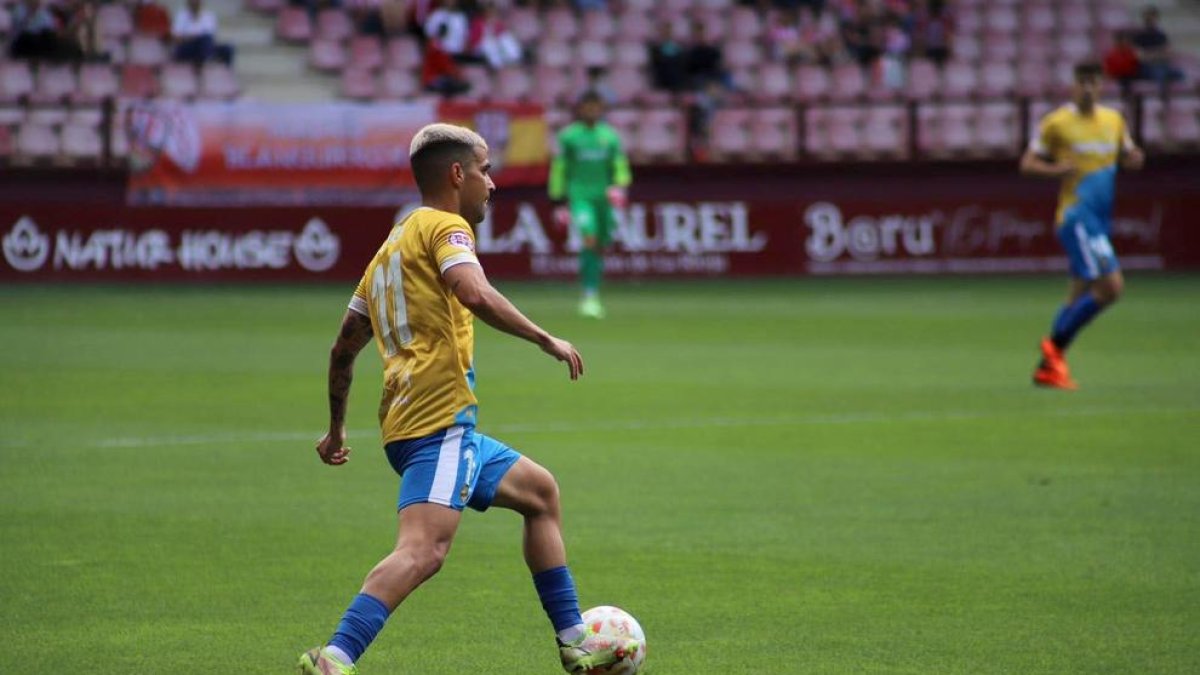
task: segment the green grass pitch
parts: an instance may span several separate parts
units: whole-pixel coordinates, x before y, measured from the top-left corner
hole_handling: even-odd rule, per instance
[[[1132,275],[1126,299],[1083,334],[1070,357],[1080,392],[1036,391],[1028,382],[1038,343],[1066,286],[1061,278],[887,279],[613,285],[607,292],[609,319],[590,323],[574,316],[574,287],[500,284],[532,317],[580,347],[588,372],[578,384],[535,348],[480,325],[476,335],[482,427],[552,469],[562,485],[569,552],[584,605],[621,604],[641,620],[651,642],[645,675],[809,673],[1198,673],[1200,661],[1200,277]],[[8,650],[0,671],[30,673],[289,673],[299,652],[326,639],[365,573],[394,543],[396,481],[379,448],[374,419],[380,374],[373,346],[360,359],[351,404],[352,462],[341,469],[320,465],[312,449],[326,422],[324,381],[328,350],[353,285],[310,287],[0,287],[0,630]],[[551,633],[521,560],[519,517],[500,511],[467,514],[445,569],[401,607],[360,665],[364,674],[550,675],[559,671]]]

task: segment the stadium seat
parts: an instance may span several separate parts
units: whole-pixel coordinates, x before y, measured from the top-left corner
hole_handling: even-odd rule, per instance
[[[630,145],[635,139],[642,115],[642,110],[627,108],[613,108],[606,116],[606,120],[617,132],[627,153],[631,152]],[[571,114],[563,109],[561,113],[565,116],[565,120],[556,128],[560,128],[571,121]]]
[[[184,100],[192,100],[198,95],[199,85],[195,67],[191,64],[171,63],[164,66],[160,72],[160,92],[163,97]]]
[[[911,98],[917,100],[926,100],[934,96],[940,90],[940,75],[938,69],[932,62],[922,59],[918,59],[911,62],[908,77],[907,95]]]
[[[68,114],[65,124],[99,127],[103,121],[104,114],[101,108],[93,106],[77,107],[71,109]]]
[[[306,10],[300,7],[287,6],[283,8],[277,16],[275,27],[276,36],[282,41],[294,43],[305,43],[313,38],[313,29],[312,22]]]
[[[536,10],[528,8],[516,8],[508,15],[507,24],[509,29],[517,40],[524,45],[532,44],[542,37],[542,27],[541,20]]]
[[[617,67],[609,73],[608,82],[617,100],[618,105],[628,104],[639,100],[644,92],[650,90],[650,84],[640,69],[629,67]]]
[[[348,64],[347,53],[340,40],[319,37],[312,40],[309,46],[309,56],[308,63],[312,69],[322,72],[334,72],[342,70]]]
[[[566,9],[560,8],[548,11],[543,16],[542,36],[546,39],[554,41],[570,42],[578,37],[580,31],[579,24],[574,13]]]
[[[1106,5],[1099,8],[1096,18],[1096,23],[1103,30],[1110,33],[1119,30],[1131,28],[1132,22],[1129,11],[1126,7]]]
[[[800,65],[795,72],[795,91],[799,100],[807,102],[812,102],[827,99],[830,95],[832,87],[828,69],[820,66],[810,65]]]
[[[387,46],[386,65],[392,68],[405,69],[419,68],[423,60],[419,45],[414,38],[406,37],[388,39]]]
[[[98,161],[102,153],[102,140],[95,125],[81,125],[69,124],[63,127],[61,138],[61,150],[64,155],[73,160],[85,160]]]
[[[163,41],[157,38],[139,35],[135,35],[129,40],[126,60],[128,64],[156,67],[166,63],[168,59],[167,51]]]
[[[0,5],[0,38],[5,38],[12,29],[12,19],[6,7]],[[11,142],[11,136],[6,134],[6,138]]]
[[[286,5],[286,0],[248,0],[248,6],[254,10],[261,13],[273,15]]]
[[[982,12],[978,11],[964,11],[956,14],[955,19],[955,28],[956,38],[963,35],[978,34],[984,27],[984,17]]]
[[[59,105],[44,105],[30,108],[27,113],[25,121],[32,124],[56,128],[64,124],[69,118],[69,108]]]
[[[117,3],[100,5],[96,12],[95,25],[97,34],[102,38],[108,38],[125,39],[133,33],[133,21],[128,9],[124,5]]]
[[[907,154],[907,111],[905,107],[894,105],[874,106],[869,109],[863,122],[861,143],[864,149],[873,157],[899,158]]]
[[[365,101],[375,98],[378,92],[378,86],[375,74],[371,69],[352,64],[342,71],[339,87],[341,96],[348,99]]]
[[[541,66],[560,69],[574,65],[574,56],[570,44],[565,42],[548,40],[539,44],[537,50],[537,63]]]
[[[586,67],[599,67],[606,68],[611,65],[613,57],[608,44],[598,40],[584,40],[577,43],[574,63]]]
[[[1019,26],[1018,16],[1013,7],[997,3],[985,9],[984,22],[986,29],[999,33],[1010,34],[1015,34]]]
[[[517,66],[510,66],[499,70],[495,76],[494,97],[502,101],[522,101],[528,99],[532,94],[534,87],[530,75],[524,68]]]
[[[1045,34],[1053,33],[1057,25],[1057,17],[1052,7],[1047,4],[1028,4],[1024,5],[1021,17],[1021,31],[1022,37],[1032,33]]]
[[[15,102],[26,98],[34,91],[34,78],[28,63],[24,61],[18,61],[6,62],[0,61],[0,102]]]
[[[751,94],[757,101],[770,103],[785,101],[791,99],[793,92],[793,85],[791,76],[786,66],[776,63],[766,63],[758,71],[750,89]]]
[[[107,98],[116,96],[119,91],[119,82],[115,69],[107,64],[85,64],[80,67],[79,80],[79,88],[72,96],[74,103],[95,103]]]
[[[1099,57],[1096,47],[1086,33],[1065,33],[1056,40],[1059,56],[1062,60],[1072,63]]]
[[[1021,96],[1038,97],[1047,95],[1053,91],[1054,87],[1052,73],[1048,72],[1045,61],[1031,61],[1023,60],[1018,62],[1016,76],[1017,80],[1016,93]]]
[[[796,112],[790,108],[761,108],[754,111],[750,119],[750,132],[753,150],[758,157],[780,160],[793,160],[798,154],[798,133]]]
[[[349,63],[355,67],[376,70],[383,66],[385,60],[383,47],[379,38],[375,36],[358,35],[351,38],[349,45]]]
[[[735,7],[730,18],[729,35],[730,39],[762,43],[764,30],[763,22],[758,12],[748,7]]]
[[[59,137],[50,126],[26,122],[19,129],[14,148],[17,154],[33,160],[47,160],[55,158],[60,154],[61,146]]]
[[[974,67],[970,64],[960,61],[950,61],[945,65],[942,75],[942,96],[950,98],[962,98],[970,96],[976,92],[978,85],[978,78]]]
[[[613,48],[613,66],[629,66],[641,68],[647,66],[649,62],[649,55],[646,46],[641,42],[622,36],[617,38]]]
[[[237,98],[242,92],[241,86],[235,73],[230,67],[224,64],[215,62],[209,62],[202,67],[200,77],[200,96],[205,99],[214,100],[231,100]]]
[[[1093,25],[1090,9],[1087,5],[1077,4],[1063,4],[1059,10],[1059,19],[1058,24],[1061,31],[1068,33],[1086,33],[1092,31]]]
[[[539,102],[548,107],[562,105],[570,105],[576,87],[574,79],[563,68],[537,67],[534,72],[534,79],[536,86],[530,88],[529,95],[532,99]]]
[[[389,68],[382,71],[380,82],[378,97],[382,99],[393,100],[409,100],[421,94],[422,88],[416,76],[411,71]]]
[[[354,24],[343,10],[330,8],[322,10],[317,14],[314,38],[335,41],[344,41],[351,37],[355,32]]]
[[[38,72],[34,91],[30,96],[30,100],[35,103],[64,103],[68,101],[76,89],[77,83],[73,69],[69,66],[63,65],[43,65]]]
[[[1016,106],[1009,102],[986,102],[979,107],[975,125],[975,143],[985,152],[1000,156],[1012,156],[1017,154],[1018,130],[1018,111]]]
[[[719,161],[735,159],[747,159],[752,152],[751,138],[749,126],[751,111],[746,109],[718,109],[713,114],[709,129],[709,150],[713,158]]]
[[[486,67],[475,65],[462,67],[462,77],[470,86],[469,90],[460,95],[463,100],[470,101],[501,100],[508,100],[501,97],[502,90],[494,89],[493,86],[496,80],[494,74]]]
[[[608,41],[616,36],[616,22],[609,12],[599,11],[586,12],[583,18],[580,35],[580,39]]]
[[[149,66],[132,64],[128,64],[122,67],[121,74],[120,92],[123,96],[137,98],[150,98],[156,96],[159,90],[158,78],[153,68]]]
[[[693,20],[703,26],[704,33],[710,39],[718,43],[723,43],[728,41],[731,36],[730,28],[724,11],[708,9],[699,11],[693,15]]]
[[[764,62],[762,50],[758,43],[747,40],[738,40],[725,44],[723,51],[724,64],[728,67],[733,69],[742,68],[756,67]]]
[[[831,96],[836,101],[851,101],[859,99],[866,94],[868,87],[867,78],[863,68],[854,63],[835,66],[832,73],[832,83]]]
[[[644,51],[646,42],[656,35],[654,24],[646,14],[628,11],[620,15],[617,22],[616,34],[619,39],[637,42]]]
[[[1009,97],[1016,91],[1017,77],[1015,68],[1008,62],[988,62],[983,64],[979,73],[982,94],[986,97]]]
[[[953,52],[954,58],[961,61],[978,62],[983,56],[983,44],[980,38],[975,34],[967,34],[955,38],[953,45]]]
[[[652,161],[681,162],[686,158],[686,126],[684,116],[680,110],[671,108],[649,109],[644,114],[633,145],[636,156],[643,160]]]
[[[1005,34],[989,32],[985,34],[982,45],[982,62],[1012,61],[1018,57],[1020,47],[1010,34]]]

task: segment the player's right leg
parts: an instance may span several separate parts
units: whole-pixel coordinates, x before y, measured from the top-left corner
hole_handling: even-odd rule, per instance
[[[603,310],[599,297],[600,283],[603,271],[603,254],[599,238],[600,216],[592,201],[580,199],[572,201],[570,205],[572,225],[576,228],[581,241],[581,247],[579,255],[580,279],[582,290],[582,297],[579,309],[581,315],[593,318],[602,318]]]
[[[523,457],[504,474],[491,504],[516,511],[524,517],[524,555],[541,602],[556,631],[562,665],[567,672],[576,673],[613,664],[640,647],[635,640],[620,640],[595,634],[582,620],[575,583],[568,569],[561,528],[561,514],[558,485],[550,472],[527,458]]]
[[[395,549],[375,566],[367,576],[359,593],[352,601],[328,644],[303,653],[298,664],[299,672],[311,675],[351,675],[357,672],[355,664],[381,630],[392,612],[413,590],[437,573],[447,556],[460,521],[464,500],[459,495],[460,485],[470,473],[474,457],[470,433],[462,427],[454,427],[428,437],[388,444],[387,451],[394,468],[403,476],[398,507],[399,532]]]

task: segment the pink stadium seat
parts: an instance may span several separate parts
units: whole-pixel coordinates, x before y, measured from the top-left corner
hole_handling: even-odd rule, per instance
[[[749,124],[750,118],[750,111],[745,109],[720,109],[714,112],[709,129],[709,149],[715,159],[724,160],[735,158],[744,158],[752,152]]]
[[[1095,47],[1086,33],[1064,33],[1057,40],[1060,58],[1073,63],[1098,56]]]
[[[656,34],[654,24],[646,14],[635,12],[625,12],[618,19],[616,33],[618,37],[625,40],[636,41],[644,47],[644,43]]]
[[[959,61],[951,61],[946,64],[942,75],[942,95],[949,98],[960,98],[973,95],[978,87],[978,79],[974,68],[969,64]]]
[[[33,92],[34,86],[33,74],[27,62],[23,61],[4,62],[0,60],[0,102],[12,102],[26,98]]]
[[[1046,62],[1041,60],[1023,60],[1017,64],[1017,81],[1016,90],[1019,95],[1037,97],[1049,94],[1054,88],[1052,73],[1048,70]]]
[[[133,23],[128,9],[122,4],[115,3],[100,5],[96,14],[95,24],[98,35],[105,38],[117,38],[122,39],[130,36],[133,31]]]
[[[691,10],[693,4],[692,0],[659,0],[657,7],[664,15],[676,16],[684,14]]]
[[[505,100],[500,97],[500,92],[494,89],[495,78],[492,72],[482,66],[473,65],[462,68],[463,79],[471,86],[468,91],[460,95],[463,100],[470,101]]]
[[[73,101],[77,103],[95,103],[107,98],[116,96],[119,91],[119,82],[115,69],[107,64],[85,64],[80,68],[79,81],[79,88],[73,95]]]
[[[1017,154],[1018,130],[1017,126],[1018,112],[1014,104],[1007,102],[989,102],[981,105],[978,110],[975,126],[975,142],[985,152],[998,155],[1009,156]]]
[[[1086,5],[1073,4],[1071,5],[1065,5],[1060,8],[1059,19],[1059,25],[1060,29],[1066,32],[1078,32],[1083,33],[1090,32],[1093,27],[1093,23],[1090,8]]]
[[[517,66],[510,66],[502,69],[496,73],[493,95],[497,99],[503,101],[521,101],[530,97],[534,88],[530,75],[524,68]]]
[[[643,92],[649,90],[650,85],[642,71],[636,68],[628,67],[619,67],[614,69],[609,73],[608,82],[617,100],[618,105],[631,103],[639,99]]]
[[[543,33],[546,39],[568,42],[576,38],[580,33],[579,23],[574,14],[566,9],[554,9],[544,14]]]
[[[683,161],[686,155],[686,146],[685,123],[681,110],[670,108],[645,110],[637,135],[632,144],[636,149],[638,156],[644,159],[677,162]]]
[[[345,98],[357,100],[369,100],[375,98],[378,89],[375,73],[370,69],[356,65],[351,65],[342,72],[340,83],[340,95]]]
[[[159,66],[167,62],[168,56],[164,43],[157,38],[135,34],[128,43],[128,51],[126,57],[127,62],[134,65]]]
[[[15,149],[18,154],[30,159],[39,160],[45,160],[53,158],[60,154],[61,147],[60,140],[57,134],[48,126],[27,122],[19,128],[16,140]]]
[[[956,13],[955,20],[955,28],[956,36],[975,34],[981,31],[984,27],[984,17],[982,11],[965,11]]]
[[[613,47],[613,62],[615,66],[646,67],[649,62],[649,55],[646,47],[642,42],[628,39],[623,36],[618,38]]]
[[[569,105],[573,103],[571,99],[575,92],[576,84],[568,72],[561,68],[538,67],[533,76],[537,87],[531,87],[528,96],[548,107],[562,105]]]
[[[592,11],[585,14],[583,18],[580,37],[586,40],[608,40],[614,37],[616,33],[616,22],[613,18],[611,13],[602,11]]]
[[[199,85],[195,69],[191,64],[171,63],[164,66],[160,72],[161,95],[167,98],[189,100],[195,98],[199,89]]]
[[[1018,16],[1016,12],[1011,6],[1006,6],[998,3],[991,6],[985,11],[984,24],[989,31],[1007,34],[1014,34],[1018,30],[1019,24]]]
[[[234,71],[229,67],[221,63],[211,62],[205,64],[201,70],[200,85],[200,97],[211,100],[231,100],[237,98],[242,92],[240,84]]]
[[[148,98],[156,96],[159,90],[158,79],[152,67],[143,65],[129,64],[122,67],[120,92],[124,96],[136,98]]]
[[[724,11],[710,10],[704,10],[694,14],[693,13],[694,21],[699,22],[703,27],[704,32],[707,37],[717,43],[723,43],[731,39],[731,31]]]
[[[796,157],[798,149],[798,135],[796,114],[791,108],[761,108],[754,111],[750,120],[750,132],[754,151],[758,156],[786,160],[790,160]]]
[[[334,72],[343,69],[348,61],[346,52],[340,40],[317,37],[310,43],[308,64],[314,69],[322,72]]]
[[[275,27],[276,36],[285,42],[302,43],[307,42],[313,38],[313,29],[312,22],[306,10],[300,7],[287,6],[283,8],[277,16]]]
[[[515,8],[507,18],[507,24],[516,39],[523,44],[531,44],[540,38],[542,34],[542,26],[540,17],[535,10],[526,8]]]
[[[1117,30],[1128,28],[1133,24],[1129,11],[1125,6],[1105,6],[1099,9],[1096,20],[1101,29],[1110,33]]]
[[[62,65],[58,66],[44,65],[39,69],[36,81],[35,89],[30,98],[33,103],[62,103],[68,101],[76,88],[76,77],[70,66]]]
[[[64,124],[69,118],[69,109],[58,105],[35,107],[29,110],[25,120],[32,124],[57,128]]]
[[[953,42],[953,52],[955,59],[974,62],[980,60],[983,56],[983,44],[981,39],[975,34],[959,35]]]
[[[1016,90],[1017,80],[1015,68],[1008,62],[989,62],[983,64],[980,71],[981,91],[984,96],[997,97],[1010,96]]]
[[[5,129],[9,127],[14,127],[24,122],[27,117],[26,109],[22,106],[0,106],[0,129]]]
[[[645,14],[656,8],[657,0],[625,0],[622,4],[626,12],[635,11]]]
[[[822,66],[809,65],[802,65],[795,70],[795,89],[799,99],[803,101],[816,101],[825,99],[831,94],[832,86],[828,70]]]
[[[761,101],[774,102],[787,100],[791,97],[793,90],[793,85],[789,71],[784,65],[776,63],[769,63],[762,66],[757,75],[756,81],[751,91],[753,96]]]
[[[98,127],[100,126],[103,120],[103,111],[98,107],[77,107],[70,110],[65,124]]]
[[[354,25],[347,14],[339,9],[324,9],[317,14],[314,38],[336,41],[342,41],[347,39],[355,33]]]
[[[629,139],[634,135],[642,117],[642,111],[629,108],[615,108],[607,114],[606,121],[616,129],[623,140],[627,145]],[[570,121],[570,112],[563,110],[554,111],[566,115],[565,121],[556,120],[556,128],[560,128]],[[550,124],[550,111],[547,111],[547,119]]]
[[[734,42],[726,43],[723,50],[724,64],[732,69],[757,66],[764,61],[761,47],[757,43],[746,40],[740,40]]]
[[[1057,17],[1052,7],[1048,4],[1026,4],[1023,9],[1021,25],[1022,36],[1034,33],[1046,34],[1054,31],[1057,24]]]
[[[102,153],[102,140],[95,125],[72,125],[63,127],[61,140],[62,146],[62,153],[69,158],[76,160],[99,160]]]
[[[274,14],[286,5],[285,0],[249,0],[248,5],[255,11],[265,14]]]
[[[383,48],[380,40],[377,36],[360,35],[352,37],[349,44],[349,63],[356,67],[374,70],[381,68],[385,61]]]
[[[416,76],[409,71],[389,68],[383,71],[380,78],[379,98],[393,100],[397,99],[406,100],[417,96],[422,92],[422,87]]]
[[[735,7],[732,13],[729,29],[729,35],[731,39],[754,41],[761,41],[764,30],[763,22],[759,14],[751,8],[745,7]]]
[[[612,64],[613,57],[608,44],[598,40],[583,40],[577,44],[576,50],[575,63],[588,67],[607,67]]]
[[[867,92],[867,81],[863,69],[856,64],[842,64],[834,68],[832,75],[832,97],[838,101],[848,101],[860,98]]]
[[[1020,46],[1010,35],[990,32],[984,35],[982,61],[1012,61],[1018,57]]]
[[[540,44],[537,50],[537,60],[539,65],[552,68],[563,68],[574,65],[574,56],[570,45],[566,42],[554,41],[548,41]]]
[[[940,87],[940,75],[938,69],[932,62],[922,59],[911,61],[908,79],[908,89],[907,93],[910,98],[921,100],[929,99],[936,94]]]
[[[390,39],[387,44],[387,65],[393,68],[410,69],[420,67],[423,59],[419,46],[414,38],[402,37]]]
[[[8,11],[5,7],[0,6],[0,36],[7,35],[12,29],[12,19]]]
[[[861,144],[871,156],[883,156],[897,158],[904,156],[907,150],[906,128],[907,122],[907,111],[903,106],[875,106],[869,110],[863,123]]]
[[[1019,60],[1026,61],[1039,61],[1046,65],[1057,58],[1057,40],[1055,36],[1034,33],[1023,37],[1020,48]]]

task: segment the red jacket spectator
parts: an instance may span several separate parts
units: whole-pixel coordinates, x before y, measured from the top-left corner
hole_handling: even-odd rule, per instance
[[[1111,78],[1118,80],[1133,78],[1138,74],[1139,66],[1139,61],[1137,53],[1129,39],[1127,34],[1122,32],[1118,37],[1118,41],[1104,56],[1103,65],[1105,73]]]

